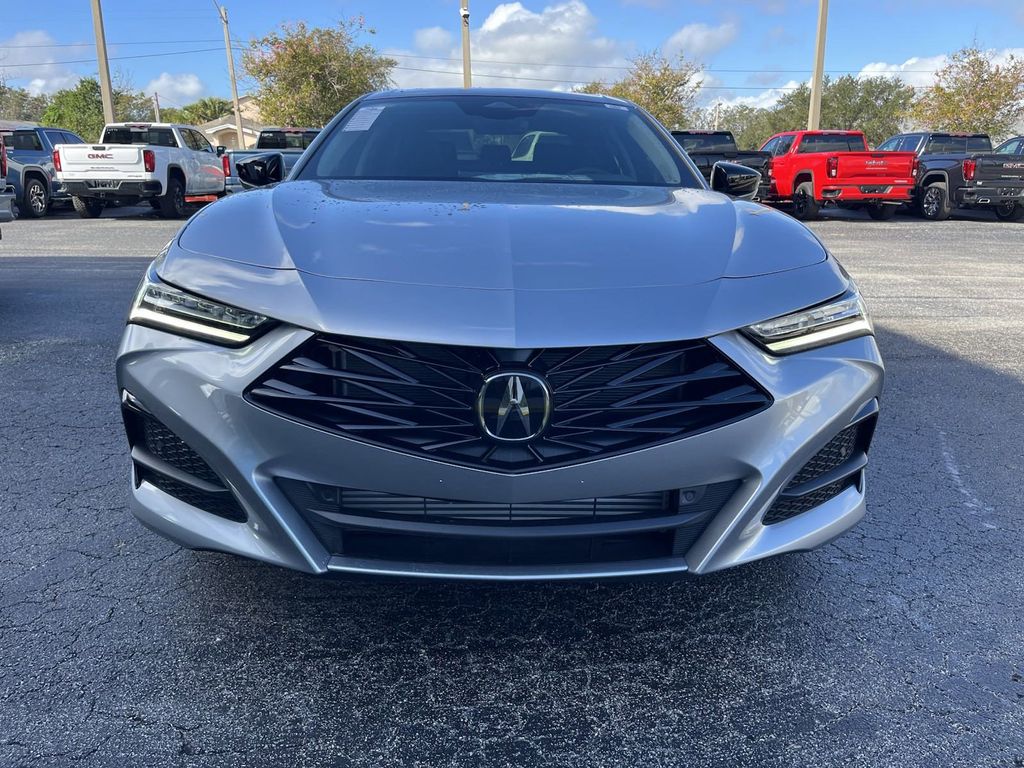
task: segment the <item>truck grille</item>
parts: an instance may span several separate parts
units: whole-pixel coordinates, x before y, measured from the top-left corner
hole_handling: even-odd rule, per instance
[[[250,387],[246,394],[249,401],[278,415],[355,440],[438,460],[510,474],[581,462],[675,440],[734,422],[769,407],[772,397],[709,343],[704,340],[611,346],[538,349],[498,349],[386,341],[322,335],[309,340]],[[541,434],[521,443],[499,442],[487,436],[478,420],[477,401],[486,377],[501,371],[523,371],[543,379],[551,393],[551,418]]]

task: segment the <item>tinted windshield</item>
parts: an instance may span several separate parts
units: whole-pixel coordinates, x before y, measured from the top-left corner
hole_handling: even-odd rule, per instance
[[[265,131],[260,134],[257,143],[257,149],[306,149],[318,135],[318,131]]]
[[[828,152],[863,151],[867,149],[864,137],[860,135],[828,134],[808,134],[803,137],[797,151],[801,154],[807,153]]]
[[[958,154],[970,152],[985,152],[991,150],[991,141],[986,137],[974,137],[943,135],[939,134],[929,138],[924,153],[929,154],[949,153]]]
[[[711,152],[730,152],[736,150],[735,141],[730,133],[697,133],[691,134],[673,133],[674,137],[686,152],[702,151]]]
[[[623,105],[540,97],[455,95],[372,99],[357,106],[338,124],[299,174],[299,179],[362,179],[604,183],[626,185],[699,187],[703,186],[664,137],[635,109]]]
[[[101,141],[104,144],[145,144],[172,147],[177,147],[173,133],[169,128],[138,128],[119,127],[115,128],[106,128]]]

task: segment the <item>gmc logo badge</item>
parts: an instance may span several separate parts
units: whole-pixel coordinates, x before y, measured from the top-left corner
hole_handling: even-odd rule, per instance
[[[90,159],[113,159],[113,153],[90,153],[86,156]]]
[[[1006,169],[1020,169],[1024,168],[1024,163],[1005,163],[1001,166]]]

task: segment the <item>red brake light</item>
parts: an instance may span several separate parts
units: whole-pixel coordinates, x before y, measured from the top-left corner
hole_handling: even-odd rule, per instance
[[[839,158],[836,156],[831,156],[827,158],[827,175],[831,178],[837,177],[838,173],[838,162]]]
[[[155,171],[155,154],[152,150],[146,149],[143,152],[144,168],[146,173],[151,173]]]
[[[54,149],[52,155],[52,159],[55,170],[59,172],[62,170],[62,166],[60,154],[59,150]]]
[[[974,179],[976,171],[976,160],[972,159],[965,159],[962,163],[963,175],[965,180],[970,181]]]
[[[225,177],[231,177],[231,170],[230,159],[227,154],[221,155],[223,173]]]
[[[915,156],[912,162],[912,166],[911,175],[916,178],[918,175],[920,167],[920,162],[919,157]]]

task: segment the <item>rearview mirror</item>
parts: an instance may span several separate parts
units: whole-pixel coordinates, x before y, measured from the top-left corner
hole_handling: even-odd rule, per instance
[[[755,197],[762,179],[760,172],[739,164],[721,161],[713,166],[710,178],[710,185],[713,190],[736,198],[749,200]]]
[[[225,154],[227,151],[227,147],[222,145],[218,145],[216,148],[216,152],[217,156],[221,156]]]
[[[240,160],[235,163],[236,172],[243,186],[248,187],[263,187],[280,182],[284,176],[284,157],[279,153],[264,153]]]

